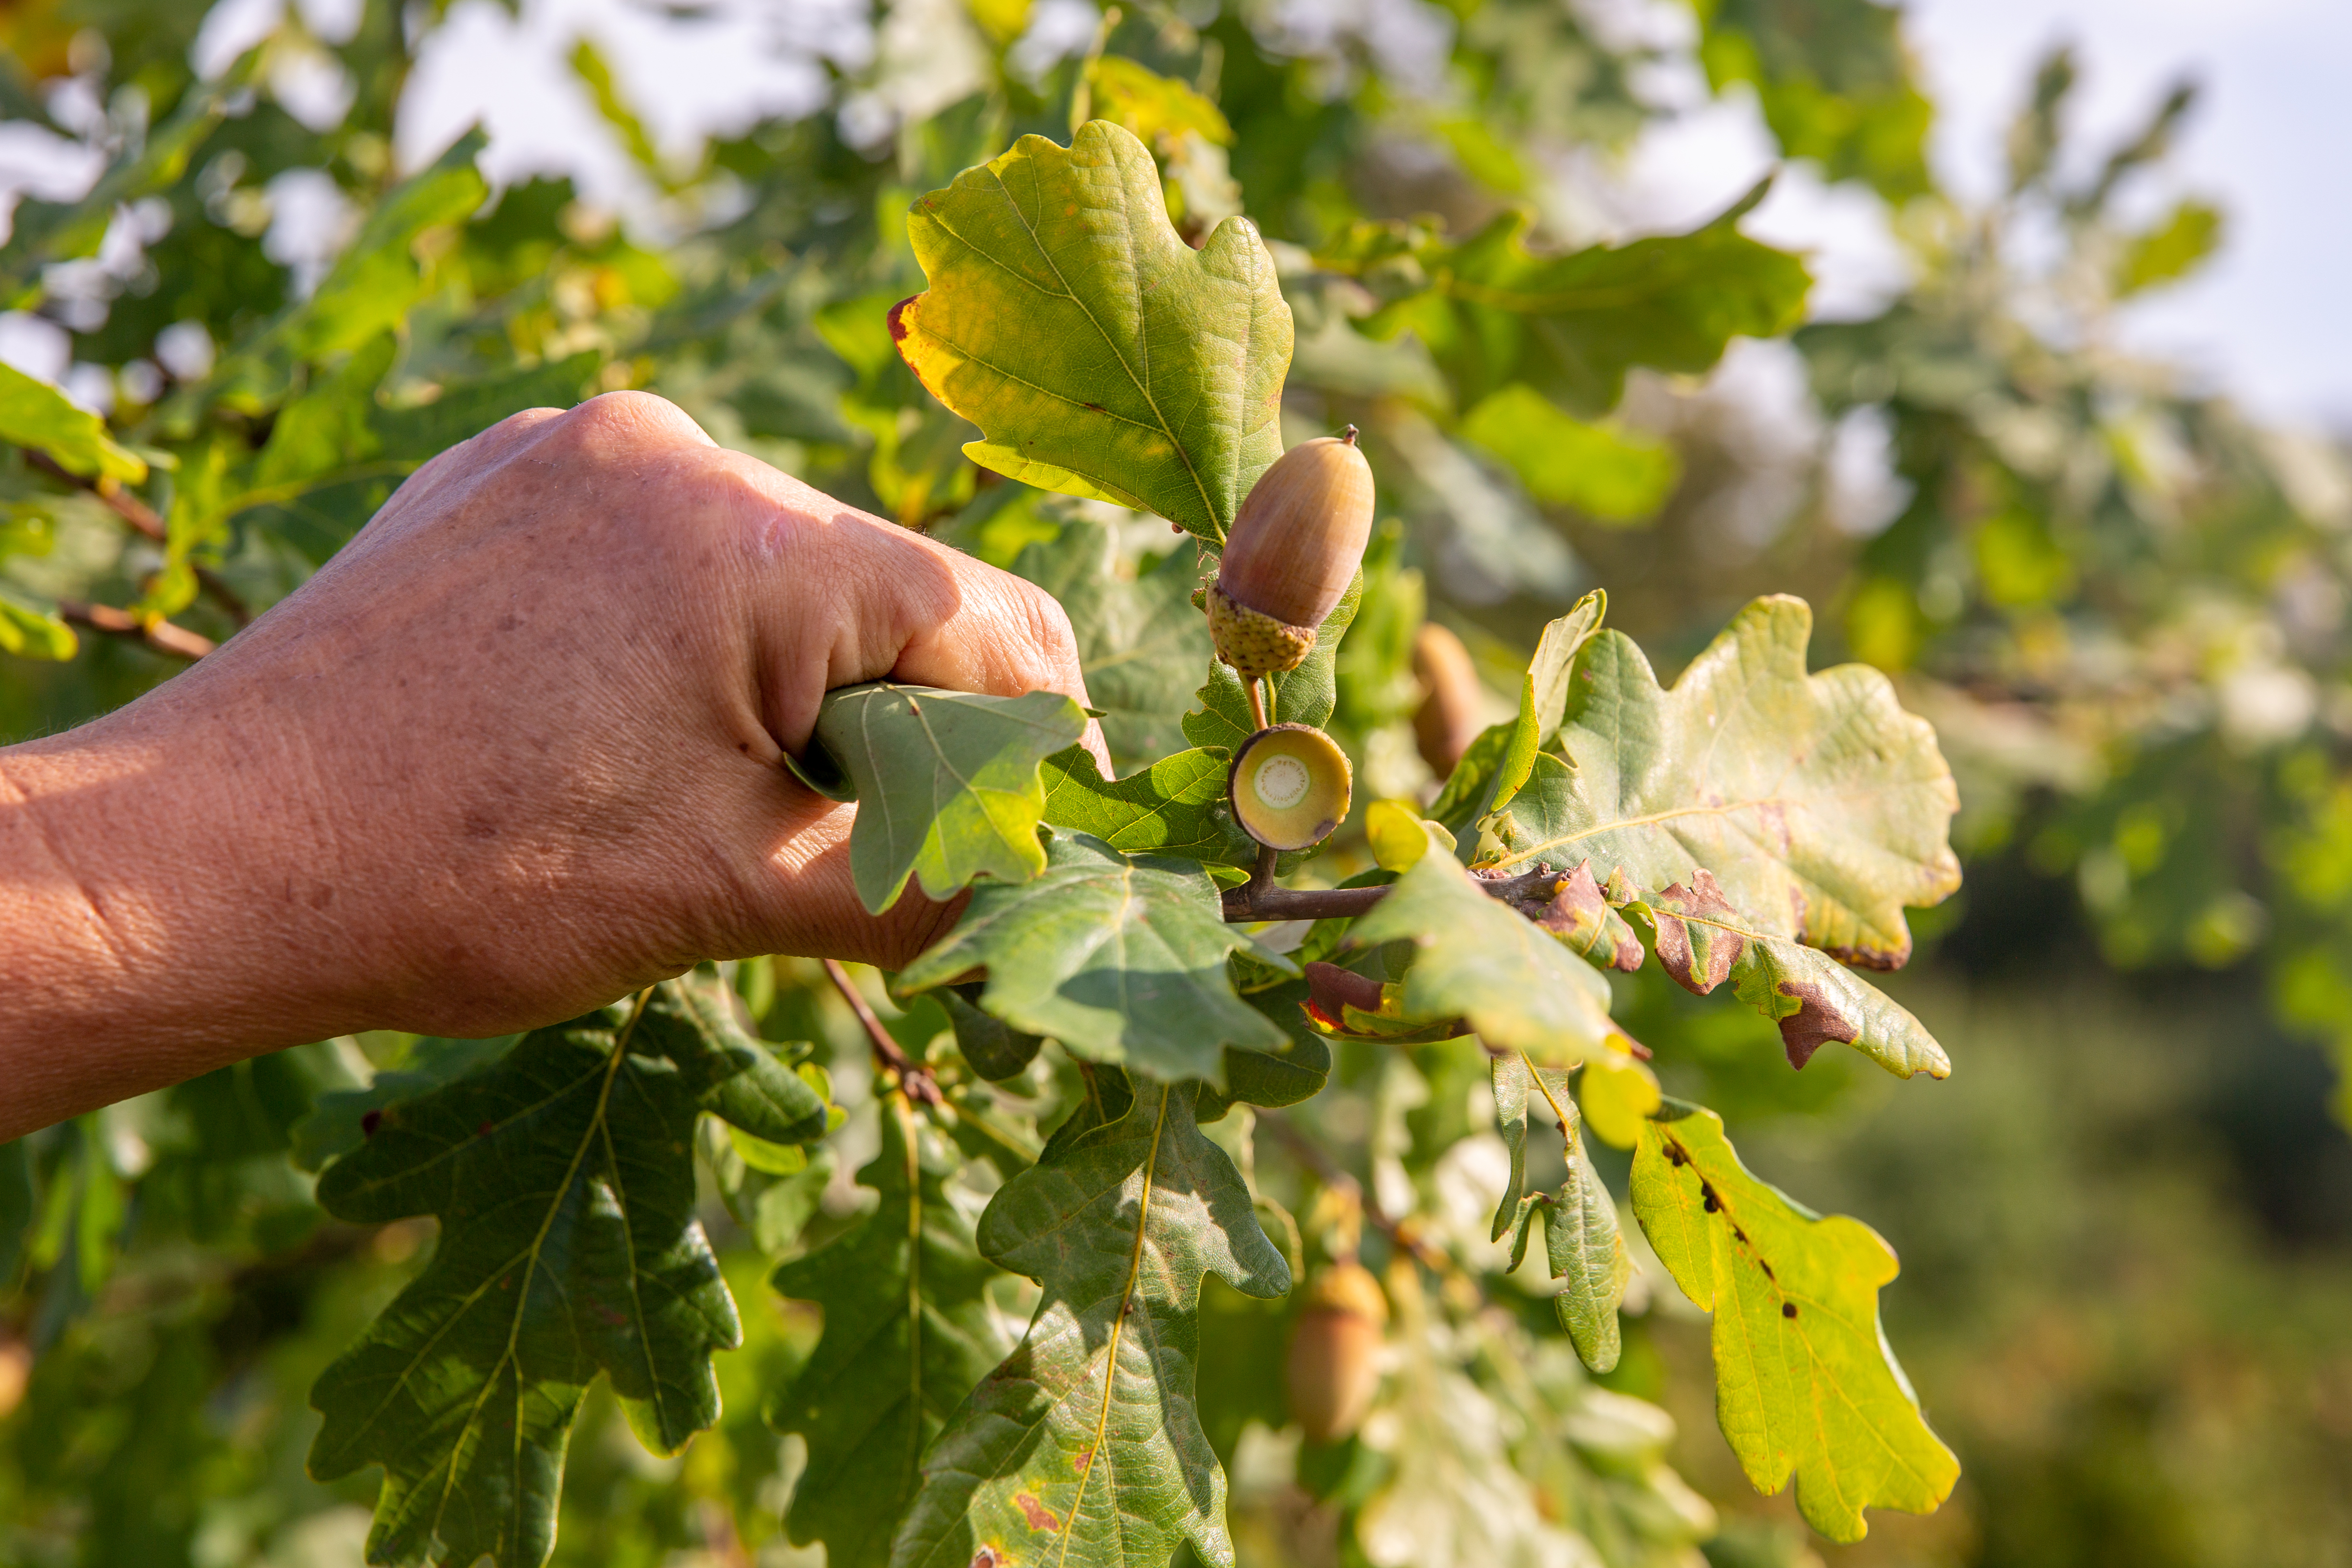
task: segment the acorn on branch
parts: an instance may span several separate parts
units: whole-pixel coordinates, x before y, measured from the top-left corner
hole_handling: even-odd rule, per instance
[[[1412,670],[1425,695],[1412,719],[1419,752],[1438,779],[1446,779],[1484,728],[1485,698],[1473,659],[1459,636],[1437,622],[1424,622],[1416,633],[1412,653]]]
[[[1322,1271],[1309,1288],[1289,1346],[1286,1373],[1291,1414],[1314,1443],[1334,1443],[1353,1434],[1369,1412],[1380,1381],[1379,1353],[1388,1315],[1386,1300],[1375,1277],[1359,1263],[1344,1262]]]
[[[1241,745],[1229,771],[1228,794],[1238,821],[1255,841],[1279,852],[1307,849],[1328,836],[1347,815],[1351,798],[1351,767],[1343,750],[1319,729],[1297,724],[1280,724],[1255,732]]]
[[[1290,450],[1266,470],[1245,497],[1227,538],[1216,580],[1207,593],[1206,606],[1217,654],[1246,681],[1297,667],[1315,646],[1318,628],[1346,591],[1360,563],[1373,519],[1373,478],[1350,425],[1342,436],[1317,438]]]

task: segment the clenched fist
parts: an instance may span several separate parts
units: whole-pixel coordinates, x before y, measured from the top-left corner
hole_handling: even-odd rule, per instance
[[[827,688],[881,677],[1004,695],[1047,689],[1087,701],[1068,623],[1057,604],[1032,586],[716,445],[663,399],[625,392],[516,416],[427,463],[313,580],[198,664],[129,706],[68,734],[0,750],[0,1138],[276,1047],[372,1027],[482,1036],[569,1018],[707,958],[782,952],[902,964],[940,927],[950,912],[912,891],[882,920],[866,916],[852,890],[845,842],[852,813],[798,785],[781,760],[806,745]]]

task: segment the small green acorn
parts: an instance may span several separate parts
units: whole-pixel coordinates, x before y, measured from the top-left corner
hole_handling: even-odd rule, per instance
[[[1297,667],[1315,646],[1318,628],[1344,594],[1361,560],[1372,524],[1375,486],[1351,425],[1342,436],[1311,440],[1287,452],[1264,474],[1245,498],[1228,537],[1216,580],[1208,591],[1206,605],[1217,653],[1246,681]]]

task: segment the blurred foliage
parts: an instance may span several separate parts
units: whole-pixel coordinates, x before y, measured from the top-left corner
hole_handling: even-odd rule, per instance
[[[174,670],[175,632],[218,640],[300,583],[429,455],[517,410],[640,386],[678,401],[721,442],[1034,577],[1076,549],[1159,605],[1165,526],[997,480],[961,455],[976,431],[927,396],[891,349],[883,311],[923,285],[903,224],[908,203],[1022,135],[1108,117],[1149,145],[1187,239],[1246,209],[1266,237],[1297,327],[1286,434],[1361,425],[1393,524],[1373,553],[1331,696],[1367,800],[1425,795],[1408,650],[1424,612],[1457,629],[1508,693],[1539,627],[1594,580],[1664,671],[1757,591],[1800,591],[1933,722],[1961,779],[1969,890],[1950,916],[1918,921],[1929,979],[1897,990],[1922,1011],[1962,1012],[1950,1084],[1898,1089],[1832,1052],[1792,1074],[1769,1019],[1687,996],[1654,967],[1614,978],[1616,1019],[1657,1051],[1660,1080],[1749,1126],[1756,1170],[1877,1225],[1907,1264],[1884,1305],[1931,1417],[1967,1467],[1952,1505],[1822,1555],[1840,1562],[2325,1564],[2352,1533],[2352,1354],[2344,1327],[2352,1149],[2314,1107],[2342,1086],[2288,1031],[2325,1038],[2352,1065],[2352,689],[2346,685],[2352,473],[2339,446],[2251,426],[2223,400],[2115,346],[2117,307],[2195,271],[2226,227],[2205,198],[2147,204],[2191,95],[2097,155],[2066,134],[2072,59],[2047,61],[2010,139],[2010,189],[1980,211],[1936,192],[1898,13],[1866,0],[1719,0],[1694,5],[1708,81],[1755,99],[1783,151],[1885,196],[1913,279],[1867,319],[1801,326],[1802,269],[1720,220],[1688,236],[1598,236],[1576,173],[1624,151],[1654,112],[1634,87],[1654,52],[1544,0],[1340,7],[1137,7],[1042,67],[1021,0],[899,0],[869,64],[834,67],[835,102],[664,162],[605,54],[583,39],[570,62],[656,202],[625,224],[554,179],[488,188],[465,140],[418,169],[394,166],[394,112],[436,10],[370,0],[335,38],[292,8],[265,43],[208,82],[187,64],[205,8],[172,0],[31,0],[0,8],[0,111],[79,143],[105,170],[80,201],[20,201],[0,258],[0,300],[63,331],[82,416],[0,377],[0,738],[58,729],[123,704]],[[1515,1271],[1487,1221],[1508,1165],[1475,1051],[1340,1041],[1328,1090],[1292,1109],[1212,1122],[1295,1274],[1361,1255],[1391,1301],[1373,1413],[1352,1437],[1316,1446],[1289,1422],[1281,1367],[1301,1306],[1206,1287],[1200,1420],[1233,1479],[1233,1536],[1246,1564],[1547,1563],[1798,1564],[1813,1559],[1786,1502],[1759,1504],[1713,1429],[1700,1323],[1638,1249],[1622,1362],[1595,1379],[1556,1325],[1540,1259]],[[257,1060],[0,1147],[0,1563],[323,1565],[358,1558],[374,1479],[310,1480],[310,1385],[430,1255],[431,1222],[331,1219],[305,1173],[380,1102],[457,1077],[482,1060],[446,1043],[371,1035]],[[881,1130],[858,1023],[813,966],[782,958],[732,968],[743,1011],[771,1041],[811,1041],[853,1117],[802,1169],[704,1125],[698,1210],[743,1322],[744,1348],[715,1357],[723,1414],[678,1456],[652,1458],[601,1385],[577,1417],[554,1560],[607,1564],[815,1563],[787,1523],[806,1448],[761,1418],[822,1343],[823,1314],[764,1281],[866,1219]],[[1089,1088],[1067,1059],[1042,1055],[988,1082],[930,1001],[900,1014],[873,991],[888,1028],[935,1071],[963,1167],[941,1190],[974,1213]],[[1709,371],[1729,338],[1789,332],[1804,373],[1777,423]],[[340,199],[341,245],[291,256],[279,219],[304,185]],[[323,67],[349,89],[341,117],[312,124],[285,84]],[[1009,1343],[1036,1292],[998,1273],[982,1296]],[[1123,767],[1175,745],[1141,692]],[[1528,1184],[1564,1179],[1563,1145],[1531,1129]],[[1845,457],[1884,446],[1892,474],[1857,487]]]

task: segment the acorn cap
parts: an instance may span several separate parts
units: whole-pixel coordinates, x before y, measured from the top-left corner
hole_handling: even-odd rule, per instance
[[[1237,819],[1254,840],[1278,851],[1308,849],[1330,834],[1349,811],[1352,772],[1345,754],[1324,732],[1303,725],[1282,724],[1257,732],[1242,744],[1229,770],[1228,793]]]
[[[1224,545],[1217,580],[1234,601],[1286,627],[1317,629],[1337,606],[1360,566],[1373,521],[1373,477],[1350,426],[1345,436],[1316,438],[1291,449],[1265,472],[1244,500]]]
[[[1246,681],[1296,668],[1312,649],[1318,634],[1317,626],[1291,626],[1236,601],[1219,582],[1212,582],[1207,591],[1205,605],[1216,654]]]

